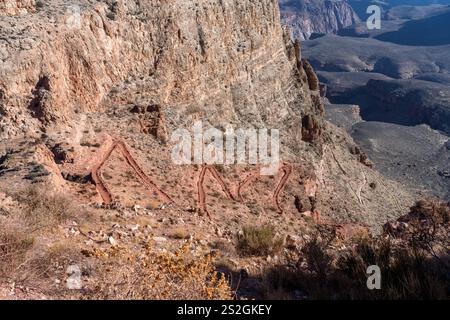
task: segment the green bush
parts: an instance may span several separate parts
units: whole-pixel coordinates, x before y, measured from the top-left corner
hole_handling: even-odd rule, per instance
[[[238,237],[238,249],[242,255],[251,256],[262,256],[276,253],[281,250],[283,243],[282,239],[277,238],[274,226],[267,224],[260,226],[247,226],[243,227],[242,233]]]

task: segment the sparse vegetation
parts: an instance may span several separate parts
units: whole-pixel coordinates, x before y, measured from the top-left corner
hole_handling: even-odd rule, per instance
[[[84,141],[80,142],[80,145],[84,147],[100,148],[99,147],[101,146],[100,143],[96,142],[92,142],[94,143],[87,141]]]
[[[23,204],[23,214],[29,225],[35,229],[39,229],[53,227],[74,215],[75,208],[70,200],[64,194],[54,194],[47,192],[47,190],[35,186],[31,186],[13,195],[18,201],[19,203]]]
[[[193,300],[210,299],[232,299],[233,293],[228,282],[223,275],[216,272],[213,262],[214,257],[210,255],[199,257],[193,256],[186,244],[174,254],[168,253],[158,253],[148,247],[144,255],[136,255],[119,249],[115,252],[110,252],[107,257],[103,255],[105,267],[101,269],[109,272],[102,272],[103,276],[94,291],[94,297],[102,299],[160,299],[164,300],[181,299]]]
[[[24,230],[12,225],[0,225],[0,278],[4,279],[13,276],[17,270],[25,260],[26,254],[33,245],[34,241],[33,237],[27,234]]]
[[[38,286],[45,279],[47,271],[49,270],[53,260],[68,254],[71,250],[55,250],[53,245],[43,248],[39,246],[39,240],[43,234],[73,215],[74,207],[69,199],[62,195],[53,195],[35,186],[32,186],[11,195],[17,205],[11,209],[7,210],[1,218],[0,225],[0,275],[1,283],[9,281],[17,284],[26,283]],[[45,290],[44,286],[40,289]]]
[[[189,233],[186,229],[187,228],[179,227],[172,231],[171,236],[172,238],[180,240],[188,239],[190,238],[190,234]]]
[[[36,8],[38,9],[42,9],[44,6],[44,2],[40,0],[37,0],[36,3]]]
[[[437,260],[424,254],[410,247],[402,248],[396,248],[389,242],[374,239],[368,242],[360,242],[354,249],[341,253],[341,257],[337,257],[330,248],[315,240],[307,244],[303,253],[303,260],[298,263],[296,268],[289,268],[285,266],[277,266],[266,270],[262,276],[264,286],[263,297],[269,299],[281,298],[286,299],[394,299],[448,299],[450,292],[449,269],[443,268]],[[366,270],[369,265],[379,265],[382,273],[382,290],[369,290],[366,285],[367,277]],[[296,297],[296,293],[301,293],[301,297]]]
[[[281,249],[283,244],[283,239],[277,238],[274,226],[267,224],[260,226],[247,226],[243,227],[242,232],[238,237],[238,248],[241,254],[247,256],[262,256],[277,253]]]
[[[45,177],[50,175],[50,173],[43,165],[39,164],[36,164],[38,165],[34,165],[30,170],[29,173],[24,176],[25,179],[28,180],[34,181],[38,181],[39,178]]]
[[[200,106],[196,105],[190,105],[186,108],[185,115],[188,116],[201,113],[203,112],[203,110]]]
[[[345,243],[344,249],[337,249],[343,245],[333,232],[323,229],[310,241],[304,245],[299,255],[299,260],[292,263],[296,267],[276,266],[268,269],[260,276],[264,286],[262,294],[264,298],[338,299],[448,299],[450,295],[450,258],[448,248],[448,233],[450,208],[448,204],[433,200],[425,200],[417,203],[408,215],[400,218],[399,222],[408,222],[395,234],[390,227],[385,234],[375,237],[364,237]],[[367,278],[366,269],[372,265],[380,266],[382,277],[382,289],[370,291],[366,285]]]

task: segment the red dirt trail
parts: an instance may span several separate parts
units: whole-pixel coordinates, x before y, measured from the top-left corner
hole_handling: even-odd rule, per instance
[[[284,163],[282,168],[280,169],[284,171],[284,172],[282,177],[275,190],[273,197],[273,199],[277,207],[279,213],[283,215],[283,210],[279,202],[279,196],[281,192],[284,188],[292,172],[292,165],[285,163]]]
[[[128,148],[124,142],[108,135],[102,147],[96,155],[84,161],[81,166],[72,167],[72,171],[81,171],[91,175],[94,184],[98,193],[106,204],[111,204],[113,201],[113,196],[104,182],[100,173],[102,168],[115,150],[119,151],[140,181],[145,188],[149,190],[155,191],[160,199],[167,203],[175,203],[168,194],[158,187],[139,165],[131,154]],[[258,168],[247,175],[243,180],[229,188],[217,168],[211,165],[202,165],[197,183],[198,208],[210,217],[206,202],[206,195],[204,187],[205,181],[205,177],[208,171],[211,173],[212,177],[221,187],[227,198],[233,200],[243,202],[242,191],[257,179],[260,175],[260,170]],[[280,170],[283,173],[273,193],[272,198],[279,213],[281,214],[285,211],[281,207],[279,198],[292,172],[292,165],[284,162]]]
[[[206,195],[204,189],[204,179],[207,172],[209,170],[213,177],[221,186],[223,191],[229,199],[235,200],[235,198],[221,176],[217,170],[214,166],[207,165],[203,165],[200,172],[199,178],[197,183],[198,193],[198,205],[199,209],[206,213],[210,218],[211,216],[206,205]]]
[[[222,177],[214,166],[207,165],[203,165],[200,172],[199,178],[197,182],[198,194],[198,207],[210,217],[210,213],[207,209],[206,200],[206,195],[204,189],[204,179],[207,171],[210,171],[213,177],[221,186],[224,192],[229,199],[236,200],[243,203],[242,190],[249,185],[260,176],[259,169],[256,170],[251,173],[235,187],[236,193],[235,197],[227,186]],[[284,163],[281,169],[283,171],[283,175],[277,185],[273,194],[272,198],[280,214],[282,214],[283,210],[279,202],[279,197],[287,182],[292,172],[292,167],[290,164]]]
[[[93,180],[96,186],[96,189],[102,198],[105,204],[110,204],[112,201],[112,194],[107,188],[104,182],[99,173],[101,169],[105,163],[110,157],[113,151],[116,149],[120,152],[139,179],[144,186],[148,189],[156,191],[156,192],[160,198],[167,202],[171,203],[175,202],[171,198],[154,183],[145,173],[135,160],[128,150],[124,142],[119,140],[114,140],[112,145],[111,145],[100,159],[100,161],[96,164],[95,164],[90,172]]]
[[[207,167],[206,166],[202,166],[197,184],[198,194],[198,206],[200,210],[201,210],[205,213],[211,218],[210,214],[207,209],[206,202],[205,203],[206,195],[203,186],[205,175],[207,171]]]

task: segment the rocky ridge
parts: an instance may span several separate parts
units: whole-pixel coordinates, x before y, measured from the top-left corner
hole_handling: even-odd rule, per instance
[[[328,109],[327,116],[329,120],[348,130],[362,150],[368,154],[377,169],[386,176],[400,182],[406,186],[420,198],[430,194],[448,200],[449,181],[448,176],[449,167],[447,142],[449,133],[448,124],[448,77],[448,38],[445,34],[448,29],[441,26],[446,24],[449,7],[442,5],[428,6],[396,6],[386,11],[381,30],[367,30],[364,22],[339,31],[337,35],[328,35],[303,43],[303,53],[317,71],[320,80],[326,88],[326,97],[333,103],[339,104]],[[349,105],[359,105],[361,119],[356,119],[349,111]]]

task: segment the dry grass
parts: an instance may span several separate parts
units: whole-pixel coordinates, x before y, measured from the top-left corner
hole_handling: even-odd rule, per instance
[[[48,277],[48,272],[55,261],[72,252],[67,248],[74,245],[67,243],[65,249],[56,250],[54,245],[47,245],[55,235],[53,228],[72,216],[75,211],[74,207],[70,200],[64,196],[46,193],[44,188],[33,186],[11,195],[16,202],[1,219],[0,224],[0,281],[25,285],[38,288],[43,291],[47,289]],[[46,245],[41,244],[45,240]]]
[[[171,232],[170,237],[174,239],[183,240],[188,239],[190,238],[190,234],[186,229],[185,227],[177,227]]]
[[[264,298],[275,299],[281,296],[291,299],[296,298],[294,292],[301,292],[305,299],[365,299],[449,299],[449,282],[448,269],[443,268],[437,260],[409,248],[395,250],[390,243],[374,241],[370,243],[361,243],[354,250],[350,250],[340,257],[332,257],[327,250],[316,243],[309,245],[315,249],[305,251],[304,258],[308,261],[303,267],[289,268],[282,266],[277,266],[265,271],[262,277],[264,288],[262,294]],[[382,290],[368,290],[366,283],[367,279],[366,270],[369,265],[379,265],[382,273]]]
[[[9,225],[2,224],[0,228],[0,275],[1,283],[14,283],[18,285],[34,288],[39,288],[39,292],[53,294],[52,280],[56,275],[56,270],[62,269],[63,274],[66,265],[76,257],[80,256],[76,249],[76,245],[68,241],[59,242],[51,245],[41,245],[39,235],[37,235],[22,225],[10,223]],[[64,277],[64,274],[59,277]]]
[[[42,229],[54,227],[73,216],[76,211],[76,209],[73,203],[68,197],[63,194],[57,194],[49,193],[42,187],[32,186],[12,195],[22,205],[23,209],[22,213],[32,230]]]
[[[139,256],[126,250],[119,249],[115,252],[110,252],[107,257],[103,254],[104,265],[99,271],[102,276],[97,285],[86,298],[103,299],[135,299],[140,300],[144,299],[175,300],[192,300],[231,299],[233,295],[228,282],[223,275],[217,274],[213,262],[214,258],[210,255],[198,258],[191,255],[187,244],[174,254],[156,252],[149,247],[144,254]]]
[[[23,229],[10,225],[2,225],[0,228],[0,278],[5,279],[9,278],[14,275],[24,262],[28,251],[33,247],[34,242],[34,238],[27,233]]]

